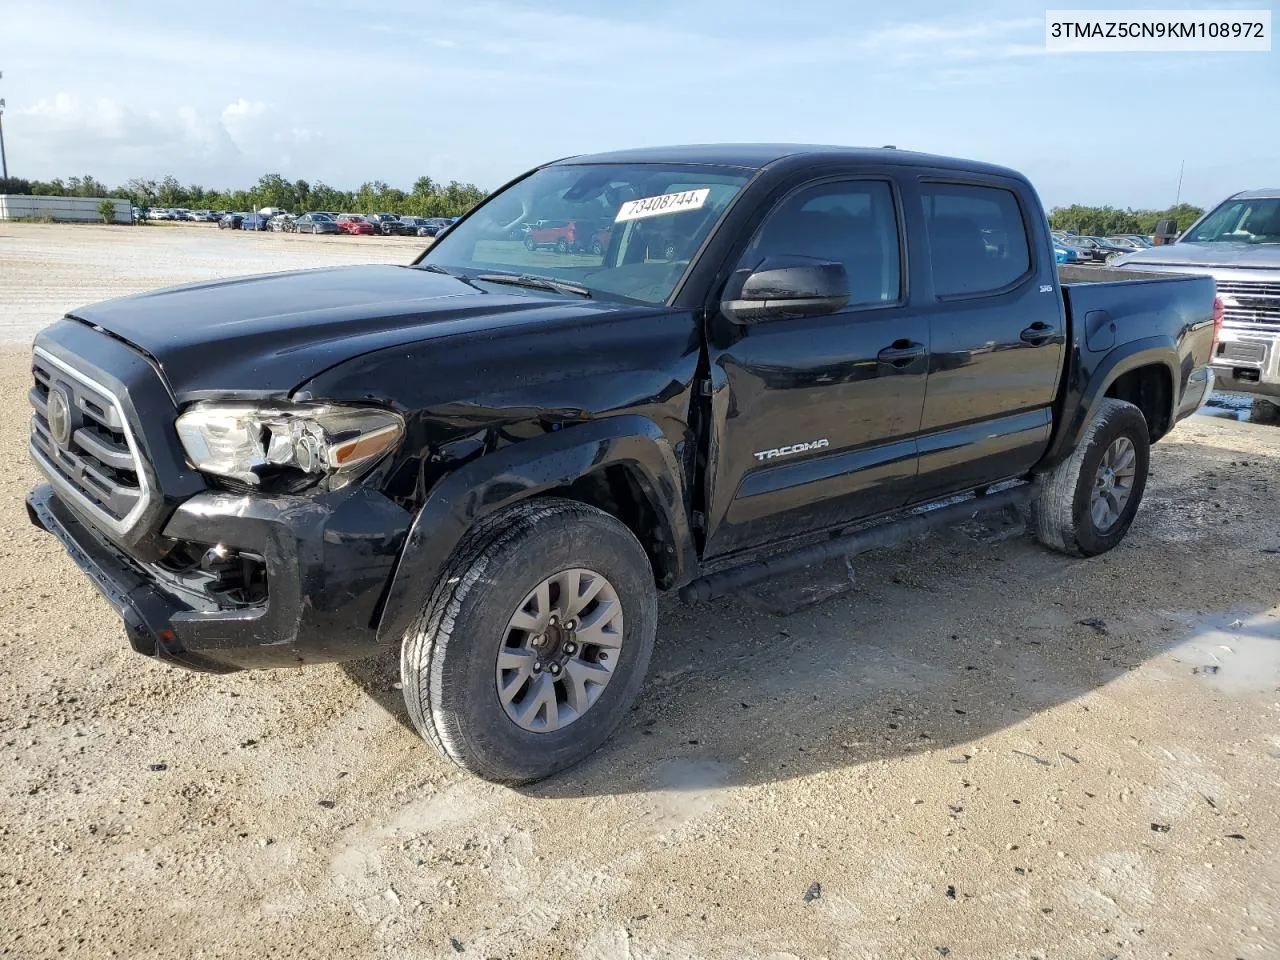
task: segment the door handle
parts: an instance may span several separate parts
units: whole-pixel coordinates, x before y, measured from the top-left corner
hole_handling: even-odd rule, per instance
[[[1019,338],[1024,342],[1033,346],[1040,346],[1055,338],[1057,332],[1052,326],[1041,321],[1037,321],[1022,331]]]
[[[881,350],[877,355],[877,360],[881,363],[900,369],[905,368],[926,355],[926,347],[922,344],[905,339],[899,339],[889,346]]]

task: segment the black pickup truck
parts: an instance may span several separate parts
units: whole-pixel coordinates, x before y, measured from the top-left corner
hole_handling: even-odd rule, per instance
[[[607,739],[640,689],[655,638],[659,590],[703,599],[824,555],[856,553],[993,506],[1027,505],[1032,533],[1051,548],[1086,557],[1115,547],[1131,524],[1147,479],[1149,446],[1203,402],[1216,326],[1213,279],[1085,270],[1061,283],[1045,216],[1031,184],[1010,169],[889,149],[735,145],[640,150],[556,161],[514,180],[457,223],[415,263],[302,271],[186,286],[79,308],[38,334],[33,353],[31,457],[47,479],[28,496],[30,520],[56,537],[120,614],[135,650],[202,670],[223,671],[359,658],[398,648],[408,712],[421,734],[468,770],[503,783],[538,779],[577,761]],[[528,250],[512,227],[541,218],[601,223],[591,248]]]

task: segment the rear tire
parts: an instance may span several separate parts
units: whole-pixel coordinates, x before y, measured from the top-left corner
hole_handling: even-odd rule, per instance
[[[1106,397],[1073,454],[1041,478],[1042,491],[1032,503],[1029,525],[1038,542],[1054,550],[1074,556],[1094,556],[1112,549],[1125,537],[1141,502],[1149,469],[1149,433],[1145,417],[1134,404]],[[1122,486],[1121,476],[1132,467],[1127,487]]]
[[[446,756],[474,774],[495,782],[515,784],[540,780],[582,760],[605,741],[622,720],[644,681],[656,631],[656,588],[647,555],[631,531],[617,519],[593,507],[556,497],[522,503],[482,521],[466,536],[435,583],[415,623],[404,634],[400,674],[409,715],[417,731]],[[555,729],[532,729],[550,725],[550,714],[535,712],[532,725],[519,723],[499,696],[499,653],[529,652],[514,643],[521,634],[511,626],[542,583],[561,572],[583,570],[599,575],[622,609],[617,646],[607,645],[611,674],[577,715],[562,714]],[[566,637],[587,637],[591,607],[583,607],[581,633],[531,638],[562,647],[560,653],[575,653],[564,642]],[[563,710],[569,701],[568,680],[571,672],[566,664],[550,708]],[[550,607],[562,612],[561,623],[574,612],[564,594],[548,595]],[[590,640],[580,638],[577,653],[585,658]],[[534,675],[521,673],[529,678],[525,698],[532,696]]]

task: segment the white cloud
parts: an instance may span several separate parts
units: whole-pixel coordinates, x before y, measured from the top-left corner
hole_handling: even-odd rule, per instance
[[[214,116],[187,104],[167,111],[140,109],[114,98],[81,99],[64,91],[19,110],[13,120],[15,137],[41,168],[69,173],[88,169],[106,178],[164,174],[173,171],[199,171],[202,176],[215,175],[218,180],[260,173],[264,167],[289,167],[291,148],[312,138],[309,130],[284,122],[266,102],[239,98]]]
[[[101,152],[129,155],[154,151],[185,157],[222,158],[237,152],[221,124],[202,117],[191,107],[182,107],[168,115],[156,110],[139,110],[119,100],[106,97],[85,101],[62,91],[51,98],[44,98],[19,111],[19,119],[37,149],[56,154],[70,153],[84,156],[67,156],[66,161],[83,165]]]

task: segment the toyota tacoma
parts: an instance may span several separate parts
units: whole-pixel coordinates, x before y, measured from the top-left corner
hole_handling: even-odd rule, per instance
[[[1038,195],[1020,174],[995,166],[888,149],[730,145],[638,150],[560,160],[520,176],[469,213],[412,264],[308,270],[190,285],[79,308],[43,330],[34,341],[30,454],[44,477],[26,501],[32,522],[55,536],[120,615],[135,651],[201,670],[226,671],[362,658],[396,649],[411,722],[437,749],[476,774],[507,784],[542,778],[579,760],[607,740],[640,690],[655,639],[659,591],[706,599],[824,556],[854,554],[993,507],[1026,506],[1032,533],[1048,547],[1086,558],[1114,548],[1131,526],[1146,484],[1150,446],[1204,401],[1218,312],[1213,279],[1059,267]],[[527,251],[517,226],[537,219],[612,223],[596,253]]]

